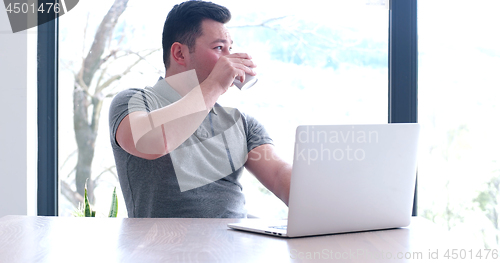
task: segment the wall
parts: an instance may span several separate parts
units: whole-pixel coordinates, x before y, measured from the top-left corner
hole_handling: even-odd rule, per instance
[[[28,63],[28,57],[36,58],[36,42],[34,47],[33,42],[36,38],[36,30],[25,31],[13,34],[4,5],[0,3],[0,111],[2,118],[0,122],[0,217],[7,215],[36,215],[36,98],[36,59],[32,59],[31,63]],[[26,78],[30,72],[30,79]]]

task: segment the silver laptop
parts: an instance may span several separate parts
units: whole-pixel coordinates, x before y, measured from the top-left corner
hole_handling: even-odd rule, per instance
[[[419,124],[381,124],[379,125],[345,125],[299,126],[296,131],[294,157],[290,190],[288,219],[281,223],[270,225],[268,221],[259,219],[246,220],[241,223],[228,224],[229,228],[285,237],[294,237],[352,232],[404,227],[409,225],[411,218],[417,167],[417,149],[420,128]]]

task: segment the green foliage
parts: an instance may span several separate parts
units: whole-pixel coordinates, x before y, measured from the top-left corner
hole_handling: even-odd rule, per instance
[[[87,187],[85,187],[84,201],[85,203],[84,212],[84,216],[87,217],[95,217],[95,211],[92,210],[88,199],[87,191]]]
[[[84,212],[84,205],[81,203],[80,203],[77,209],[71,213],[74,217],[85,217]]]
[[[479,205],[479,208],[485,213],[487,217],[493,224],[498,230],[500,227],[499,221],[500,207],[500,177],[498,176],[492,178],[487,184],[487,189],[479,193],[477,197],[473,200]]]
[[[478,195],[473,201],[478,204],[479,208],[483,211],[485,215],[490,221],[495,229],[494,233],[488,233],[493,234],[496,242],[496,244],[491,244],[494,246],[500,245],[500,176],[494,176],[486,185],[486,190],[482,191]],[[490,246],[485,240],[485,247],[490,247]]]
[[[118,209],[118,201],[116,193],[116,188],[115,186],[112,196],[112,200],[110,210],[108,216],[109,217],[117,217]]]
[[[96,215],[96,211],[92,210],[92,209],[89,202],[87,192],[87,188],[85,185],[84,200],[84,204],[80,204],[78,208],[74,211],[73,210],[72,215],[75,217],[95,217]],[[111,206],[109,212],[108,217],[117,217],[118,209],[118,201],[116,193],[116,188],[115,186],[112,196]]]

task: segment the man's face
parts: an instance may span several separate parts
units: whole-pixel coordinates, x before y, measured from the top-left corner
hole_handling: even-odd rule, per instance
[[[224,24],[206,18],[202,23],[201,27],[202,29],[202,35],[196,39],[194,52],[189,54],[189,58],[187,62],[190,69],[195,69],[198,77],[199,83],[203,82],[211,72],[219,58],[222,56],[229,55],[232,47],[232,40]]]

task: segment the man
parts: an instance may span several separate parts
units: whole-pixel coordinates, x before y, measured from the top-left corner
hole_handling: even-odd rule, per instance
[[[161,78],[155,86],[142,89],[129,89],[118,94],[113,100],[110,110],[110,136],[121,187],[124,195],[129,217],[246,217],[245,202],[239,181],[243,167],[247,169],[287,205],[290,184],[291,166],[276,155],[272,142],[265,130],[255,119],[236,110],[223,108],[215,102],[231,86],[236,77],[243,81],[246,74],[255,75],[254,69],[255,65],[249,55],[244,53],[231,54],[232,39],[224,25],[232,17],[226,8],[209,2],[189,1],[175,6],[168,15],[163,30],[163,57],[166,70],[165,79]]]

